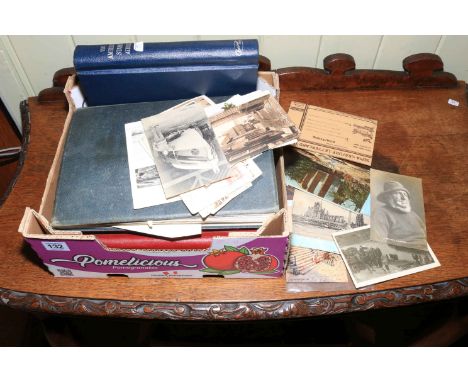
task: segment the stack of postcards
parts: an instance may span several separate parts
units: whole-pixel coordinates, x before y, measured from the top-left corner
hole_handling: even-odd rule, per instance
[[[297,144],[285,150],[285,172],[292,225],[291,246],[287,278],[290,291],[299,291],[313,289],[346,289],[350,287],[349,276],[356,287],[361,287],[439,266],[439,262],[427,244],[423,196],[421,179],[370,169],[377,126],[377,121],[367,118],[296,102],[292,102],[288,113],[300,130]]]

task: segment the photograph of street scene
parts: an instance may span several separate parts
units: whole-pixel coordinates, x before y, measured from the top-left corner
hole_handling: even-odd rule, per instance
[[[370,239],[370,227],[363,227],[347,232],[338,232],[333,235],[336,243],[342,255],[351,276],[356,287],[360,287],[373,284],[436,267],[440,265],[437,259],[430,248],[426,250],[420,250],[407,248],[374,241]]]

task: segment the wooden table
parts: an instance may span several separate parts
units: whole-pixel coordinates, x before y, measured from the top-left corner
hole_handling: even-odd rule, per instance
[[[468,295],[468,236],[467,219],[468,181],[466,158],[468,143],[468,113],[465,84],[442,70],[442,61],[435,55],[415,55],[403,61],[407,72],[355,70],[353,58],[345,54],[326,57],[324,63],[326,70],[306,68],[289,68],[279,70],[282,106],[287,110],[291,101],[299,101],[379,120],[373,167],[379,169],[422,178],[429,242],[442,265],[438,268],[389,281],[361,290],[287,293],[284,278],[264,280],[254,279],[131,279],[127,278],[87,279],[54,278],[41,263],[17,231],[26,206],[38,210],[48,172],[51,165],[67,112],[62,99],[53,97],[64,83],[56,78],[55,87],[29,99],[22,106],[25,120],[23,146],[22,169],[8,198],[0,208],[0,304],[30,311],[67,314],[155,319],[222,320],[245,320],[315,316],[407,305],[454,298]],[[450,106],[447,102],[450,98],[459,101],[459,107]]]

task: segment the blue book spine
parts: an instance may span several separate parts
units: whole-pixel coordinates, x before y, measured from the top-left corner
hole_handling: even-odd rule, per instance
[[[198,95],[219,96],[234,94],[245,94],[255,90],[256,86],[259,56],[257,39],[245,40],[198,41],[182,42],[146,43],[139,45],[134,43],[102,45],[77,46],[74,55],[74,63],[81,89],[89,106],[105,105],[191,98]]]
[[[144,43],[141,47],[134,43],[99,45],[79,45],[75,48],[74,57],[74,66],[77,71],[100,69],[108,69],[169,67],[212,66],[248,66],[252,65],[258,67],[258,41],[253,39],[245,40],[198,41],[176,42]]]

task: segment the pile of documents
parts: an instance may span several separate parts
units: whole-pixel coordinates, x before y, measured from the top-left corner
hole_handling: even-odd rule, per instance
[[[173,238],[200,234],[203,229],[227,230],[240,229],[257,229],[281,209],[277,180],[276,162],[272,149],[297,142],[298,130],[269,91],[257,91],[243,96],[207,98],[203,96],[188,100],[177,100],[111,105],[76,109],[71,120],[64,147],[51,222],[52,228],[60,230],[76,230],[84,232],[106,232],[124,229],[154,235]]]
[[[125,125],[129,168],[134,208],[137,209],[182,200],[191,214],[198,214],[203,218],[214,215],[235,197],[251,187],[253,182],[263,174],[253,159],[264,151],[290,144],[295,143],[298,133],[297,129],[275,99],[268,91],[257,91],[243,96],[237,95],[217,105],[206,96],[200,96],[177,105],[159,114]]]
[[[269,91],[260,90],[242,96],[237,95],[217,104],[204,95],[185,101],[154,115],[124,125],[134,215],[156,208],[159,213],[153,213],[150,219],[114,219],[111,227],[169,237],[178,237],[200,234],[202,229],[259,228],[268,217],[279,210],[279,205],[273,149],[297,142],[298,130],[289,117]],[[245,192],[244,198],[218,214],[231,201]],[[179,213],[181,202],[186,208],[188,213]],[[252,194],[245,193],[251,189]]]
[[[291,246],[287,277],[289,291],[349,289],[352,281],[356,287],[362,287],[439,266],[439,262],[427,243],[421,179],[371,169],[373,150],[378,121],[292,101],[288,114],[300,130],[297,144],[285,150],[285,170],[292,227]]]

